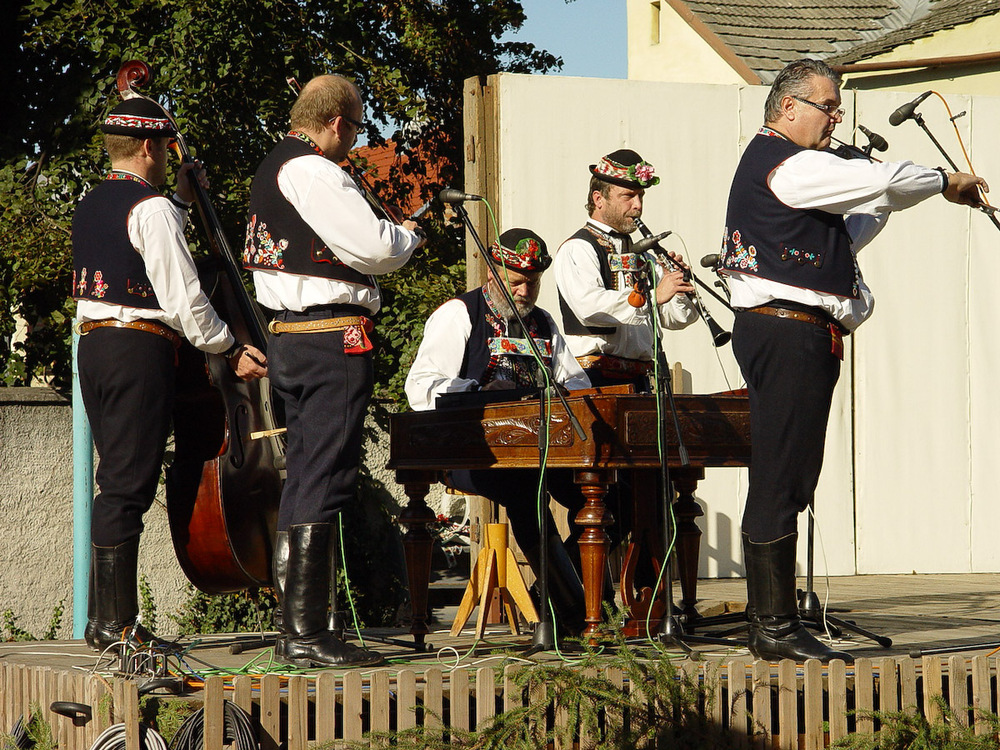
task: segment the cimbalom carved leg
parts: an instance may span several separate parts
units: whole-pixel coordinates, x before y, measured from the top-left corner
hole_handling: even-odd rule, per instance
[[[614,518],[605,506],[604,499],[609,483],[616,480],[616,472],[576,470],[574,481],[580,485],[587,502],[576,517],[575,522],[584,528],[579,540],[587,625],[583,634],[586,638],[596,636],[601,621],[604,575],[611,540],[604,529],[614,523]]]
[[[698,483],[705,475],[704,468],[688,466],[670,469],[670,477],[677,494],[677,498],[673,505],[677,524],[677,554],[678,570],[682,594],[681,605],[683,614],[690,618],[696,617],[697,587],[697,576],[702,532],[697,522],[698,518],[704,515],[703,510],[694,498]]]

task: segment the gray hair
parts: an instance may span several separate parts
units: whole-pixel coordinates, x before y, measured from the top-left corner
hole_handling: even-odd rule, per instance
[[[805,58],[791,62],[782,69],[773,82],[765,103],[764,118],[766,123],[776,122],[781,116],[781,101],[786,96],[805,98],[812,93],[812,87],[811,79],[815,76],[829,79],[839,87],[841,83],[841,77],[825,62],[818,60]]]

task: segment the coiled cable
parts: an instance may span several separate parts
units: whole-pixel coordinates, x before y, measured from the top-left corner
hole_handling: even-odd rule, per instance
[[[224,724],[224,743],[232,747],[232,750],[256,750],[259,745],[259,734],[250,714],[232,701],[223,700]],[[203,707],[188,717],[178,730],[170,744],[170,750],[201,750],[204,746],[204,711]]]
[[[91,747],[91,750],[126,750],[126,727],[124,723],[118,723],[109,727],[100,734]],[[144,724],[139,723],[139,746],[145,750],[167,750],[167,744],[162,736],[155,730]]]

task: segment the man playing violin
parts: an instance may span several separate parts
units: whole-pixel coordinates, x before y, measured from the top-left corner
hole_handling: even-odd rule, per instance
[[[756,657],[767,659],[853,659],[820,643],[801,625],[796,594],[795,566],[798,514],[811,505],[822,465],[826,427],[843,354],[842,338],[871,315],[874,300],[858,269],[855,253],[881,230],[890,212],[907,208],[940,193],[951,202],[978,206],[983,179],[964,173],[949,174],[907,162],[883,163],[842,159],[827,150],[835,127],[843,118],[838,75],[823,62],[805,59],[789,63],[774,80],[765,104],[765,124],[743,152],[729,196],[722,264],[737,312],[731,343],[749,390],[753,462],[742,525],[750,623],[749,649]]]
[[[500,287],[508,284],[517,309],[558,384],[572,390],[590,388],[590,382],[570,352],[549,313],[535,306],[543,272],[552,263],[543,240],[529,229],[509,229],[489,249],[502,274],[498,279],[491,270],[487,284],[443,304],[428,318],[421,343],[404,385],[411,408],[420,411],[435,408],[436,398],[441,394],[538,388],[538,365],[524,340],[525,334]],[[537,495],[539,480],[538,470],[503,469],[499,470],[463,470],[451,472],[449,483],[456,489],[480,495],[505,507],[512,533],[536,575],[542,566]],[[549,593],[562,630],[576,636],[583,629],[585,612],[582,583],[559,536],[553,533],[547,546]],[[557,501],[570,509],[571,520],[584,504],[584,499],[569,470],[550,470],[547,475],[548,490]],[[554,530],[554,522],[549,515],[547,529]]]
[[[81,392],[100,460],[96,476],[99,491],[93,504],[89,607],[85,637],[89,646],[99,651],[123,640],[132,646],[165,644],[137,622],[137,556],[143,516],[154,500],[173,409],[176,351],[182,337],[202,351],[225,356],[236,375],[247,380],[267,375],[265,355],[252,346],[238,343],[202,291],[183,231],[195,192],[189,178],[193,175],[207,186],[203,170],[189,163],[179,169],[176,193],[169,200],[156,189],[166,181],[168,144],[176,132],[167,114],[153,101],[136,97],[115,106],[101,125],[112,168],[106,179],[81,201],[73,220],[73,296],[77,299],[78,361]]]
[[[640,256],[630,252],[630,234],[636,231],[636,219],[641,217],[645,190],[659,183],[653,167],[633,150],[621,149],[605,156],[595,165],[590,165],[591,177],[586,208],[590,217],[585,226],[563,243],[556,254],[553,266],[567,342],[595,386],[633,381],[643,391],[649,390],[647,374],[652,370],[653,334],[646,306],[634,307],[628,300],[640,272]],[[699,317],[684,292],[693,292],[694,288],[679,270],[663,272],[658,268],[654,298],[661,328],[677,329],[685,327]]]
[[[244,263],[253,273],[258,302],[275,313],[268,344],[271,383],[284,405],[287,430],[286,479],[280,503],[273,573],[281,607],[283,633],[276,650],[280,658],[299,665],[360,666],[380,663],[379,654],[343,642],[326,629],[330,587],[334,572],[330,553],[340,511],[354,498],[362,444],[362,427],[373,388],[372,317],[380,308],[380,293],[374,277],[400,269],[424,242],[412,220],[397,224],[376,217],[356,184],[338,164],[346,158],[362,126],[362,101],[355,86],[342,77],[324,74],[306,83],[291,110],[291,130],[260,164],[252,183]]]

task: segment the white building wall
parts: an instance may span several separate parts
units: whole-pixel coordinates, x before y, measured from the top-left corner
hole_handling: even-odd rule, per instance
[[[999,444],[996,389],[991,382],[998,356],[990,322],[998,317],[989,283],[996,276],[996,230],[983,215],[935,198],[892,219],[883,234],[861,254],[861,266],[878,299],[877,313],[849,342],[830,422],[825,466],[817,496],[817,574],[997,571],[1000,555],[994,551],[998,493],[990,481],[991,459]],[[657,167],[662,183],[648,191],[643,219],[654,232],[674,230],[664,245],[696,260],[719,249],[729,185],[743,147],[760,125],[766,87],[645,82],[502,74],[493,78],[499,106],[500,229],[527,225],[546,239],[552,250],[584,223],[589,164],[615,148],[632,147]],[[700,575],[741,575],[739,526],[746,486],[745,470],[714,469],[697,493],[706,511]],[[886,92],[845,92],[846,120],[837,135],[848,141],[855,110],[866,125],[883,133],[893,145],[885,157],[937,166],[943,160],[913,122],[891,130],[885,124],[889,113],[912,95]],[[696,392],[712,392],[743,386],[729,344],[716,351],[701,321],[683,331],[666,333],[667,359],[682,362]],[[1000,173],[997,157],[985,158],[1000,99],[951,97],[954,111],[969,110],[959,123],[975,148],[978,122],[983,174]],[[930,99],[920,108],[933,132],[959,157],[944,109]],[[551,278],[544,281],[541,304],[552,312],[559,309]],[[729,329],[733,315],[709,298],[712,314]],[[799,540],[804,554],[805,520],[803,516]],[[710,283],[710,274],[696,265],[699,277]]]

